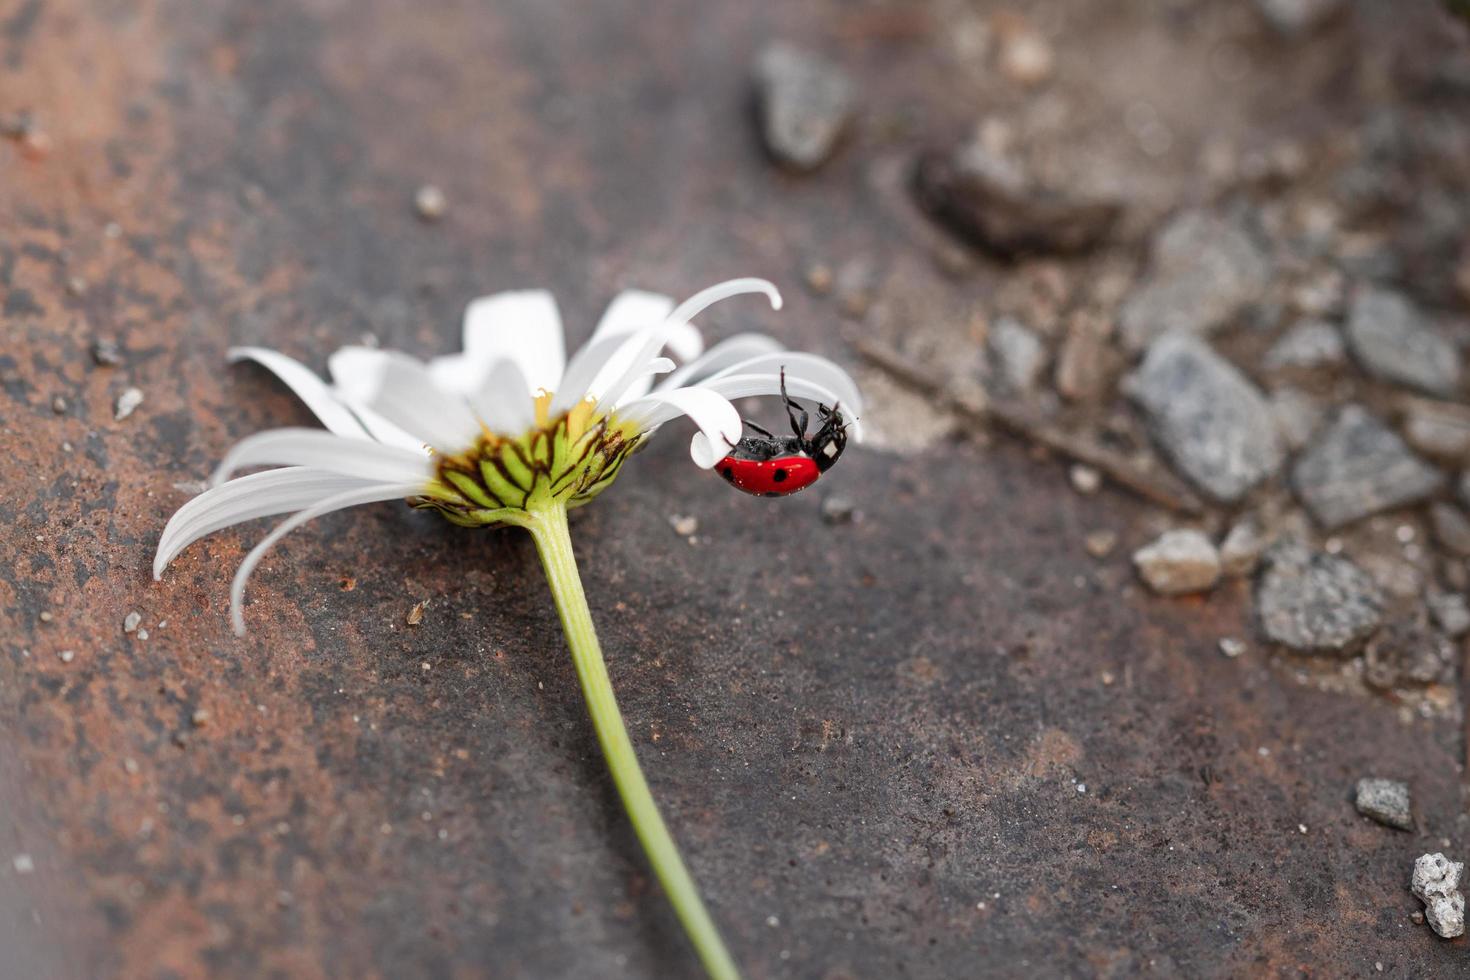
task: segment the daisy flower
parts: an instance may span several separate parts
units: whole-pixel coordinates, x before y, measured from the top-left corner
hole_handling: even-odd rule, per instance
[[[243,559],[231,585],[231,618],[236,634],[244,634],[244,588],[254,568],[285,534],[319,516],[356,505],[400,499],[467,527],[511,525],[527,529],[535,540],[597,734],[629,816],[667,894],[711,977],[738,976],[652,798],[615,701],[573,555],[566,512],[591,501],[613,483],[628,457],[668,423],[687,416],[697,428],[689,448],[696,466],[709,470],[740,441],[744,424],[732,400],[781,394],[786,393],[838,412],[852,438],[860,439],[861,398],[849,374],[825,358],[786,350],[769,336],[745,332],[706,349],[692,318],[716,302],[742,294],[763,294],[777,310],[782,298],[771,283],[747,277],[716,284],[677,305],[667,296],[633,289],[616,296],[585,345],[568,360],[560,316],[552,295],[542,290],[505,292],[477,299],[465,310],[462,351],[423,362],[404,352],[345,346],[329,357],[330,383],[286,355],[260,347],[234,348],[229,360],[258,362],[290,388],[318,418],[325,429],[281,428],[250,435],[230,449],[212,476],[212,487],[180,507],[164,528],[154,560],[155,580],[188,545],[214,532],[258,518],[287,514]]]

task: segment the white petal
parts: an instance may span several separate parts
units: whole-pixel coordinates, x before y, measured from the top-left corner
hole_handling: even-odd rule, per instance
[[[169,563],[190,544],[212,533],[245,521],[301,509],[328,496],[367,485],[364,480],[308,467],[287,467],[244,476],[203,492],[182,505],[169,520],[160,538],[153,565],[153,577],[158,580]]]
[[[653,428],[682,415],[688,415],[700,428],[691,444],[691,455],[697,465],[703,468],[711,468],[732,449],[741,437],[743,426],[739,413],[727,399],[706,388],[684,388],[657,392],[628,404],[619,410],[619,415],[639,423],[647,428]]]
[[[468,396],[477,390],[482,383],[489,365],[481,361],[461,353],[432,358],[428,364],[428,371],[435,384],[443,391]]]
[[[800,352],[781,352],[759,355],[724,368],[710,375],[706,380],[737,374],[746,375],[774,373],[778,375],[782,367],[786,368],[788,381],[797,378],[805,379],[831,391],[852,416],[856,417],[862,413],[862,400],[856,384],[848,373],[828,359],[812,354]]]
[[[405,354],[362,347],[344,347],[329,357],[329,368],[342,398],[350,405],[366,409],[420,440],[447,452],[458,452],[473,442],[479,433],[479,424],[464,400],[439,388],[424,364]]]
[[[625,336],[639,329],[654,327],[664,322],[674,307],[673,299],[666,295],[638,290],[627,290],[617,296],[607,308],[592,335],[589,344],[610,336]],[[668,346],[679,360],[688,360],[699,355],[703,345],[699,330],[685,323],[683,329],[669,338]]]
[[[251,360],[263,366],[289,387],[296,396],[311,410],[327,429],[339,435],[362,439],[370,438],[369,434],[348,408],[340,402],[325,381],[298,361],[272,350],[256,347],[235,347],[226,352],[229,363]]]
[[[702,383],[699,388],[713,391],[732,401],[740,398],[776,395],[780,395],[780,379],[778,374],[752,375],[728,375]],[[786,381],[788,393],[794,398],[803,398],[829,406],[838,405],[838,410],[849,426],[849,436],[855,443],[862,440],[862,430],[855,412],[831,390],[804,378],[794,377],[788,373]]]
[[[590,387],[610,361],[629,341],[629,336],[622,334],[613,334],[606,337],[592,339],[573,356],[552,401],[550,412],[553,416],[559,415],[588,397]]]
[[[493,364],[478,388],[470,397],[470,404],[486,427],[500,434],[518,437],[528,431],[535,423],[534,405],[527,380],[515,361],[501,360]]]
[[[423,449],[413,450],[341,437],[319,430],[299,428],[284,428],[256,433],[240,441],[226,455],[212,476],[212,482],[218,486],[240,468],[259,465],[284,466],[307,466],[345,476],[380,482],[427,481],[432,475],[431,459]]]
[[[376,484],[368,487],[346,491],[323,499],[314,505],[298,512],[279,525],[248,553],[238,569],[232,583],[231,594],[231,620],[236,635],[244,635],[243,605],[244,589],[251,573],[271,547],[293,529],[306,522],[333,511],[368,503],[408,497],[420,491],[421,484]]]
[[[561,379],[566,361],[562,322],[554,297],[546,290],[525,290],[498,293],[476,299],[467,306],[463,326],[463,347],[466,354],[485,364],[505,358],[518,364],[533,392],[539,389],[554,391]]]
[[[687,322],[715,303],[734,296],[752,293],[762,293],[767,296],[773,309],[781,310],[783,302],[779,292],[771,282],[757,278],[740,278],[722,282],[706,288],[685,300],[667,318],[676,322]]]
[[[702,379],[741,362],[760,355],[782,350],[783,346],[780,342],[766,335],[755,333],[737,334],[718,343],[699,357],[677,369],[657,386],[661,389],[669,389],[694,384]]]

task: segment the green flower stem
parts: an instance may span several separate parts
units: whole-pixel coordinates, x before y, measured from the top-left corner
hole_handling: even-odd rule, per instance
[[[734,980],[740,976],[661,816],[640,767],[614,695],[577,568],[568,529],[566,508],[558,501],[528,513],[524,522],[533,535],[561,620],[592,723],[623,804],[656,875],[711,979]]]

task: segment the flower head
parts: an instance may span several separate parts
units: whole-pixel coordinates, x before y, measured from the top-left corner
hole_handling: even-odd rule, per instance
[[[259,517],[290,514],[243,559],[233,582],[231,612],[236,633],[243,633],[242,596],[249,575],[268,550],[295,527],[326,513],[365,503],[402,498],[467,527],[525,523],[528,513],[586,504],[613,483],[627,457],[664,424],[686,415],[699,427],[690,446],[695,464],[710,469],[741,437],[743,425],[732,399],[779,394],[783,369],[790,395],[838,410],[856,438],[861,399],[850,376],[825,358],[785,350],[772,338],[746,332],[705,349],[692,319],[713,303],[743,293],[762,293],[779,310],[780,293],[764,279],[735,279],[703,290],[677,306],[666,295],[626,291],[613,300],[584,348],[567,359],[559,311],[550,293],[539,290],[500,293],[474,300],[465,311],[462,352],[424,362],[404,353],[365,347],[344,347],[329,357],[330,384],[286,355],[262,348],[233,348],[231,361],[253,360],[273,372],[315,413],[325,430],[294,428],[269,430],[246,438],[228,452],[213,476],[213,487],[179,508],[163,531],[154,562],[155,579],[187,545],[215,531]],[[262,465],[272,469],[236,477],[240,470]]]

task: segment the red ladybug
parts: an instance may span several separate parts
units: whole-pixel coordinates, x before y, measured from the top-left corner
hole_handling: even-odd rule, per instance
[[[793,494],[811,485],[838,460],[846,445],[846,432],[835,404],[831,409],[818,403],[820,425],[811,437],[806,436],[809,414],[787,395],[783,369],[781,373],[781,390],[794,436],[778,436],[747,420],[743,423],[758,434],[742,437],[729,454],[716,464],[716,470],[737,489],[756,496],[775,497]]]

